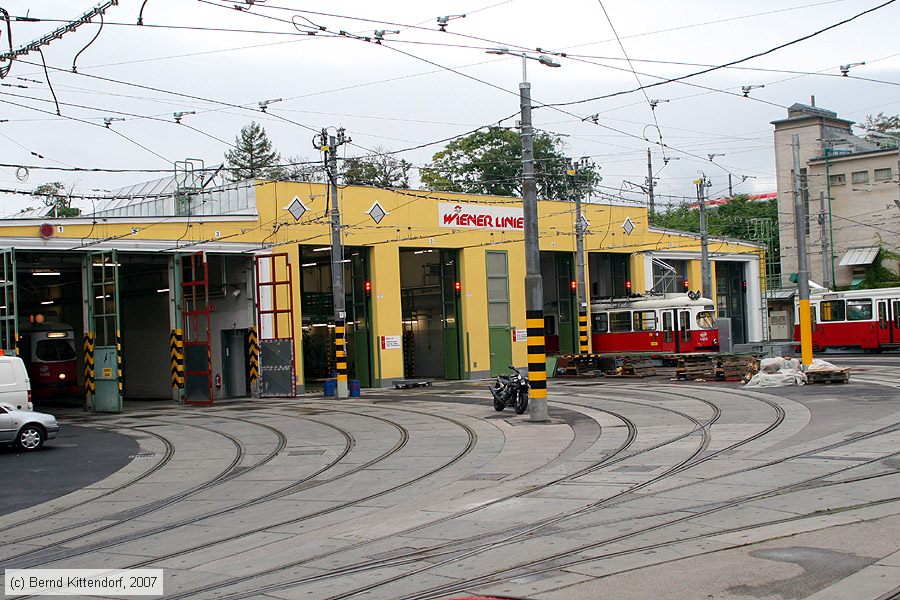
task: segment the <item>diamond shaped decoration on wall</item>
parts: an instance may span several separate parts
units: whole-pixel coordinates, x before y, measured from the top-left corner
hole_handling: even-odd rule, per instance
[[[625,221],[623,222],[622,227],[626,235],[630,235],[636,227],[630,218],[631,217],[627,217]]]
[[[300,200],[298,196],[295,196],[293,200],[287,208],[287,209],[296,220],[298,220],[309,210]]]
[[[386,212],[377,200],[366,213],[374,220],[376,224],[380,224],[380,222],[390,213]]]

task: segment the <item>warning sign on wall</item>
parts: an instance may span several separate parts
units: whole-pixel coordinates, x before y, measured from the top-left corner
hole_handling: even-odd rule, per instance
[[[527,329],[513,329],[513,342],[527,342]]]
[[[401,336],[380,336],[381,346],[381,350],[396,349],[401,349],[402,347]]]

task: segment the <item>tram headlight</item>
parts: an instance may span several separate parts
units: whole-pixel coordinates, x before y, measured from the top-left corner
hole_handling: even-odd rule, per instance
[[[66,378],[66,377],[65,373],[60,373],[58,377],[61,380],[65,380]]]

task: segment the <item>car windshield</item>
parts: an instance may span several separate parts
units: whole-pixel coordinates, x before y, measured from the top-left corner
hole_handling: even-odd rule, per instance
[[[696,319],[697,325],[699,329],[712,329],[716,328],[716,322],[715,318],[711,312],[707,311],[702,311],[697,313]]]

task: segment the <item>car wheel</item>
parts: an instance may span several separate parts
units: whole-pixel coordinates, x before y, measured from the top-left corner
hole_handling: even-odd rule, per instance
[[[33,425],[25,425],[19,432],[16,439],[18,447],[26,451],[34,451],[39,449],[43,445],[45,438],[44,431],[39,426]]]

